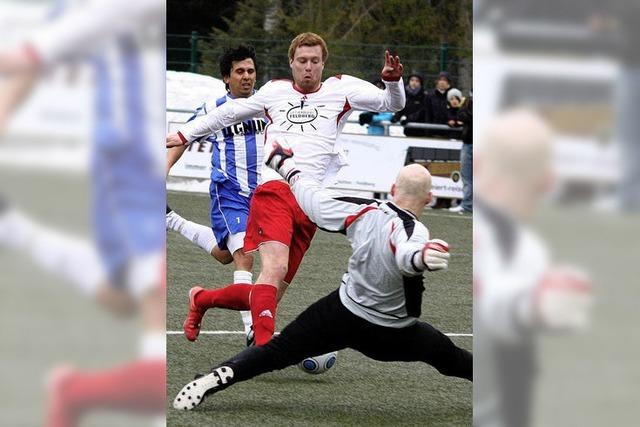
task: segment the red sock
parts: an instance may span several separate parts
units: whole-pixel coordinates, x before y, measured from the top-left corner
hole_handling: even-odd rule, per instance
[[[250,298],[250,305],[252,317],[253,327],[255,335],[255,342],[258,346],[266,344],[271,338],[275,331],[275,321],[277,301],[277,290],[276,286],[261,284],[252,285],[252,290]]]
[[[248,310],[250,305],[250,300],[249,296],[254,286],[247,284],[233,284],[223,288],[210,290],[201,291],[195,298],[195,302],[197,306],[204,309],[213,308],[222,308],[234,310]]]
[[[160,415],[164,413],[166,402],[166,365],[164,359],[155,359],[132,362],[122,367],[96,373],[72,373],[69,377],[64,379],[60,386],[53,392],[57,395],[51,397],[57,403],[49,407],[46,424],[50,427],[68,427],[76,425],[82,414],[95,409],[112,409],[130,412],[155,414]]]

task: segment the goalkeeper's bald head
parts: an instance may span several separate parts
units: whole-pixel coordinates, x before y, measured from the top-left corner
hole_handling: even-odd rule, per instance
[[[409,210],[418,215],[420,214],[426,204],[430,203],[432,198],[431,187],[432,180],[429,171],[424,167],[418,164],[413,164],[402,167],[392,187],[391,193],[393,197],[394,203],[401,207]]]

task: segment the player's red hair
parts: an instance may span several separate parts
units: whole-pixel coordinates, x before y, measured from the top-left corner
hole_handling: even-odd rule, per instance
[[[301,46],[320,46],[322,51],[322,58],[323,62],[326,62],[328,55],[328,51],[327,46],[323,38],[317,34],[310,32],[306,32],[298,35],[293,39],[291,43],[288,51],[289,59],[293,60],[296,49]]]

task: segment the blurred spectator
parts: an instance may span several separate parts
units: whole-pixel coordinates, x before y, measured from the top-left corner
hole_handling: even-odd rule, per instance
[[[448,91],[447,95],[448,107],[448,117],[447,124],[451,127],[457,127],[462,125],[462,122],[458,119],[458,115],[460,110],[464,104],[465,100],[460,90],[456,88],[453,88]]]
[[[391,121],[395,114],[388,112],[366,112],[360,114],[359,118],[359,122],[363,127],[366,123],[368,125],[367,132],[370,135],[385,135],[385,130],[384,125],[380,122],[387,121]],[[383,81],[379,79],[372,82],[374,85],[383,90],[386,88]]]
[[[436,87],[428,92],[427,93],[425,99],[425,122],[436,124],[447,124],[448,118],[448,108],[447,94],[451,87],[451,79],[449,73],[445,71],[440,72],[436,81]],[[448,136],[450,132],[433,130],[428,130],[428,136]]]
[[[424,90],[423,76],[415,72],[409,75],[408,83],[405,87],[406,101],[405,108],[393,115],[392,122],[399,122],[403,125],[409,122],[418,123],[425,123],[425,106],[426,94]],[[408,128],[404,127],[404,134],[407,136],[426,136],[426,130],[422,129]]]
[[[468,99],[463,99],[461,105],[457,113],[457,122],[463,127],[462,138],[463,143],[460,156],[460,170],[463,186],[463,200],[459,205],[450,209],[453,212],[463,213],[466,212],[472,212],[473,208],[473,114],[473,102],[471,93]],[[449,91],[450,98],[454,89]],[[455,97],[452,99],[455,103]]]

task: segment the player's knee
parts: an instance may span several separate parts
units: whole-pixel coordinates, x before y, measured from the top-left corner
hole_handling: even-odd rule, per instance
[[[217,246],[216,246],[212,249],[211,253],[212,257],[222,264],[225,265],[232,263],[234,261],[234,257],[232,256],[228,250],[222,250]]]
[[[289,263],[275,260],[274,262],[264,263],[261,271],[261,275],[268,277],[272,282],[270,283],[278,283],[282,281],[286,275],[288,270],[288,264]]]
[[[253,255],[245,253],[242,249],[238,249],[233,255],[233,259],[236,269],[237,270],[252,271],[253,267]]]
[[[260,248],[260,253],[262,264],[260,275],[262,280],[272,284],[277,284],[284,279],[287,273],[289,260],[289,252],[288,248],[278,243],[265,243]]]

